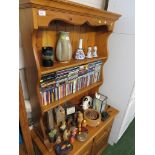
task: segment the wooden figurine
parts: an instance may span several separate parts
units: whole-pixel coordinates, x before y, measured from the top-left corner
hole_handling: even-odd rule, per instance
[[[73,118],[72,126],[73,124],[73,126],[77,126],[78,125],[77,118],[77,113],[74,113]]]
[[[83,113],[79,111],[78,116],[78,123],[79,133],[81,133],[81,124],[83,120]]]
[[[63,121],[61,126],[60,127],[60,131],[63,132],[65,131],[66,127],[66,123],[67,122]]]
[[[71,132],[70,143],[73,144],[75,140],[75,137],[77,133],[77,128],[74,128]]]
[[[57,132],[57,130],[56,129],[52,129],[49,133],[49,137],[51,142],[54,142],[56,138]]]
[[[56,144],[60,144],[61,142],[61,137],[59,135],[56,140]]]
[[[84,127],[84,129],[87,125],[87,123],[85,119],[82,121],[82,127]]]
[[[73,121],[73,119],[70,115],[70,117],[68,117],[67,122],[67,127],[70,128]]]
[[[63,139],[64,141],[68,141],[69,140],[70,132],[70,131],[66,129],[63,134]]]

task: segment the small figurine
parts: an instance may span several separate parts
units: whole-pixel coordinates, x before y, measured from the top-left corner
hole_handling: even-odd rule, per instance
[[[67,127],[70,128],[73,121],[73,119],[70,115],[70,117],[68,117],[67,122]]]
[[[87,139],[88,133],[87,132],[83,132],[81,126],[83,119],[83,115],[80,111],[78,114],[78,132],[77,136],[76,136],[79,141],[85,141]]]
[[[92,104],[92,98],[90,96],[86,96],[86,98],[85,96],[82,102],[82,106],[83,110],[87,110]]]
[[[68,141],[69,140],[70,132],[70,131],[66,129],[63,134],[63,139],[64,141]]]
[[[56,154],[59,155],[66,155],[73,149],[73,145],[68,141],[64,141],[60,143],[55,145],[54,147],[55,149]]]
[[[64,121],[62,121],[62,125],[60,127],[60,131],[63,132],[65,131],[66,127],[66,122]]]
[[[87,56],[85,57],[89,58],[92,58],[92,47],[89,46],[88,49]]]
[[[79,133],[81,133],[81,124],[83,120],[83,116],[82,112],[79,111],[78,116],[78,125]]]
[[[57,130],[56,129],[52,129],[49,133],[50,141],[53,142],[55,141],[57,134]]]
[[[97,52],[97,46],[94,46],[93,57],[98,57]]]
[[[79,129],[75,128],[71,131],[70,143],[73,144],[75,140],[75,135],[76,137],[77,131]]]
[[[61,137],[59,135],[56,140],[56,144],[60,144],[61,142]]]
[[[88,133],[88,129],[86,127],[82,127],[81,129],[81,133],[82,132]]]
[[[72,126],[73,124],[73,126],[77,126],[78,125],[77,118],[77,113],[74,113],[73,118]]]
[[[61,150],[65,150],[67,147],[67,145],[65,143],[63,146],[62,144]]]
[[[83,39],[80,39],[79,44],[79,48],[77,49],[75,59],[80,60],[81,60],[85,59],[85,55],[83,51],[82,44]]]
[[[85,119],[82,121],[82,127],[84,127],[84,129],[87,125],[87,123]]]

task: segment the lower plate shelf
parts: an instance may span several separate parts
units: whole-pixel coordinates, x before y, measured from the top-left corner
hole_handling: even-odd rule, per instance
[[[98,87],[104,82],[100,81],[98,82],[97,82],[87,87],[81,89],[75,93],[73,94],[69,94],[71,95],[66,96],[59,100],[44,106],[42,106],[42,111],[45,112],[49,111],[51,109],[63,104],[63,103],[68,101],[74,98],[75,97],[80,95],[92,89],[93,88]]]

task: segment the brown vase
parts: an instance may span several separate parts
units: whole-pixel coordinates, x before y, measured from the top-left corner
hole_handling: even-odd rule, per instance
[[[67,32],[61,31],[60,34],[57,44],[56,50],[56,54],[57,60],[63,63],[65,63],[69,62],[72,58],[72,48],[69,36],[69,32]]]

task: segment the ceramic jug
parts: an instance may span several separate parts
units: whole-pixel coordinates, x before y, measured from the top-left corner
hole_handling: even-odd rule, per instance
[[[56,56],[58,61],[66,63],[70,61],[72,58],[72,48],[69,36],[69,32],[67,32],[61,31],[59,37],[57,44],[56,51]]]

